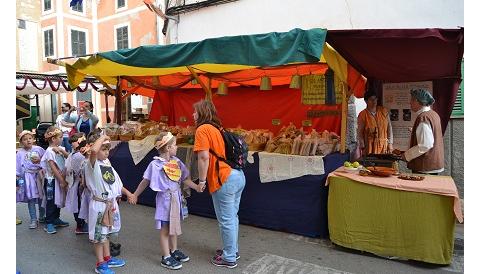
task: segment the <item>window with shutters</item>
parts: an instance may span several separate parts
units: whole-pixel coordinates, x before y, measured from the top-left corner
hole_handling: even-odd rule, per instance
[[[451,117],[452,118],[463,118],[464,116],[464,62],[463,59],[461,65],[462,81],[459,87],[459,88],[452,112]]]
[[[128,6],[127,0],[115,0],[115,12],[122,12],[126,10],[127,10]]]
[[[52,6],[51,4],[51,0],[43,0],[43,11],[47,11],[51,10]]]
[[[124,0],[117,0],[117,9],[124,8],[126,5],[126,1]]]
[[[53,33],[53,29],[48,29],[43,32],[44,36],[44,57],[54,56],[54,46]]]
[[[122,27],[116,28],[116,42],[117,50],[129,48],[129,43],[128,26],[124,26]]]
[[[86,33],[82,31],[72,29],[71,32],[71,47],[72,55],[75,56],[85,55],[86,53]]]
[[[77,2],[73,7],[70,8],[74,11],[81,13],[83,13],[83,1],[81,1]]]
[[[26,24],[25,20],[21,19],[19,19],[18,18],[17,23],[18,28],[22,29],[26,29]]]

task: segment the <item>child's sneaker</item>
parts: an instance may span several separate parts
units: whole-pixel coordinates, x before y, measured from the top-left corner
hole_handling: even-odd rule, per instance
[[[182,264],[174,258],[171,256],[167,258],[163,258],[162,256],[161,266],[168,268],[168,269],[177,270],[181,268],[182,268]]]
[[[65,227],[69,226],[69,223],[67,222],[65,222],[58,218],[59,219],[55,219],[53,223],[55,227]]]
[[[37,220],[32,220],[30,223],[29,228],[32,229],[36,229],[38,227]]]
[[[47,224],[44,229],[48,234],[53,234],[57,232],[54,225],[52,224]]]
[[[219,249],[217,250],[216,251],[216,255],[218,256],[222,256],[223,252],[223,250]],[[238,252],[236,252],[236,260],[239,260],[240,258],[240,256]]]
[[[104,262],[95,268],[95,272],[101,274],[115,274],[115,272],[109,268],[109,267],[107,263],[108,262]]]
[[[107,262],[108,266],[112,268],[119,267],[121,267],[125,265],[125,261],[122,259],[117,258],[113,257],[111,257]]]
[[[23,221],[18,218],[16,218],[16,225],[18,225],[22,223],[22,222]]]
[[[88,232],[88,226],[89,225],[85,224],[81,227],[77,227],[75,230],[75,234],[88,234],[89,230]]]
[[[177,261],[181,262],[185,262],[189,261],[189,256],[185,254],[179,250],[178,249],[174,251],[175,252],[170,253],[172,257],[174,257]]]
[[[215,256],[211,259],[211,263],[216,266],[221,267],[226,267],[230,269],[237,267],[237,263],[235,262],[228,262],[224,260],[223,259],[221,256]]]
[[[39,217],[39,223],[45,223],[45,217],[41,217],[40,219]]]

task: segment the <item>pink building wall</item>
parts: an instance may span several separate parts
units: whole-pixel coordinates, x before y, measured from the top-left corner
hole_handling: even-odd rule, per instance
[[[51,72],[56,73],[64,71],[64,68],[56,65],[49,64],[44,56],[44,36],[43,31],[45,28],[54,27],[54,54],[53,58],[72,56],[71,47],[70,29],[74,29],[86,32],[86,54],[105,51],[116,50],[116,27],[128,26],[129,42],[129,49],[143,45],[153,45],[158,44],[156,28],[156,16],[144,4],[142,0],[126,0],[126,8],[116,9],[116,0],[101,0],[96,6],[96,19],[93,5],[97,2],[84,0],[83,13],[72,11],[69,6],[69,1],[59,0],[52,0],[52,10],[47,13],[42,13],[41,20],[41,27],[40,44],[42,48],[42,54],[40,70],[45,73]],[[102,125],[106,124],[105,96],[98,94],[92,94],[92,100]],[[73,105],[75,101],[76,94],[72,92],[63,97],[58,96],[57,101],[58,108],[62,102],[68,102]],[[109,97],[109,113],[112,120],[115,102],[114,97]],[[57,10],[57,1],[61,1],[62,11]],[[61,43],[59,36],[63,36],[63,46]],[[147,105],[147,99],[143,98],[143,104]],[[94,48],[96,43],[99,49]],[[99,100],[95,98],[99,96]]]

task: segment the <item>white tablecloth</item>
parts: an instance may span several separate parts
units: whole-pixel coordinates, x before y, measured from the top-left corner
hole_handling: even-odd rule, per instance
[[[310,156],[288,155],[275,153],[259,152],[259,167],[260,181],[263,183],[285,180],[300,177],[306,175],[323,175],[325,172],[324,167],[323,156]]]

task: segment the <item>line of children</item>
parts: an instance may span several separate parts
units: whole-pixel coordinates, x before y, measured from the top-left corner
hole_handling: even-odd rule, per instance
[[[84,133],[77,133],[69,139],[74,151],[70,155],[59,145],[62,140],[62,132],[53,126],[47,129],[45,136],[49,143],[49,147],[45,152],[41,147],[33,146],[33,133],[25,132],[19,137],[24,147],[17,154],[17,176],[28,179],[30,189],[36,187],[37,191],[28,190],[28,192],[37,194],[29,196],[29,200],[36,199],[33,205],[34,210],[42,194],[41,184],[33,183],[39,181],[36,176],[40,171],[30,176],[30,171],[43,169],[45,174],[43,191],[45,195],[43,204],[46,208],[45,231],[52,234],[56,232],[56,227],[70,225],[60,219],[60,208],[64,207],[73,214],[77,223],[76,234],[88,232],[89,240],[93,243],[96,261],[95,273],[108,274],[115,273],[111,268],[124,266],[126,261],[111,256],[109,237],[120,232],[121,222],[118,200],[122,194],[126,195],[129,203],[136,204],[139,196],[147,186],[157,192],[155,217],[156,229],[160,229],[161,266],[171,269],[180,269],[183,262],[189,261],[190,257],[178,249],[176,236],[181,235],[181,221],[184,215],[182,204],[182,183],[198,192],[204,192],[205,184],[195,184],[190,178],[189,172],[184,163],[175,156],[177,151],[176,138],[169,132],[162,133],[156,138],[155,147],[159,154],[148,166],[139,185],[133,195],[123,186],[122,181],[108,159],[110,144],[108,136],[92,132],[86,141]],[[31,227],[37,220],[28,203],[32,219]],[[40,218],[44,214],[40,206]]]
[[[181,229],[180,220],[183,219],[183,209],[181,205],[182,198],[181,193],[181,184],[183,183],[199,192],[204,190],[205,184],[199,185],[195,184],[190,178],[188,170],[183,162],[175,156],[177,149],[175,137],[169,132],[167,133],[162,133],[156,138],[155,147],[158,151],[160,157],[154,157],[154,159],[149,165],[144,173],[142,180],[134,193],[134,198],[133,202],[136,203],[139,195],[149,186],[152,190],[157,192],[156,199],[156,209],[155,213],[156,229],[160,229],[160,244],[162,256],[161,266],[175,270],[182,268],[182,262],[189,262],[189,256],[180,251],[177,246],[177,235],[182,234]]]
[[[29,228],[33,229],[37,228],[39,222],[44,222],[45,218],[45,210],[41,207],[43,195],[41,180],[41,175],[42,169],[40,165],[40,161],[45,152],[45,150],[39,146],[33,145],[34,141],[34,135],[31,131],[24,130],[19,134],[19,138],[22,148],[17,152],[16,157],[17,194],[17,202],[26,202],[28,205],[28,209],[30,217],[30,224]],[[39,215],[37,220],[36,207],[37,203],[38,204]]]

